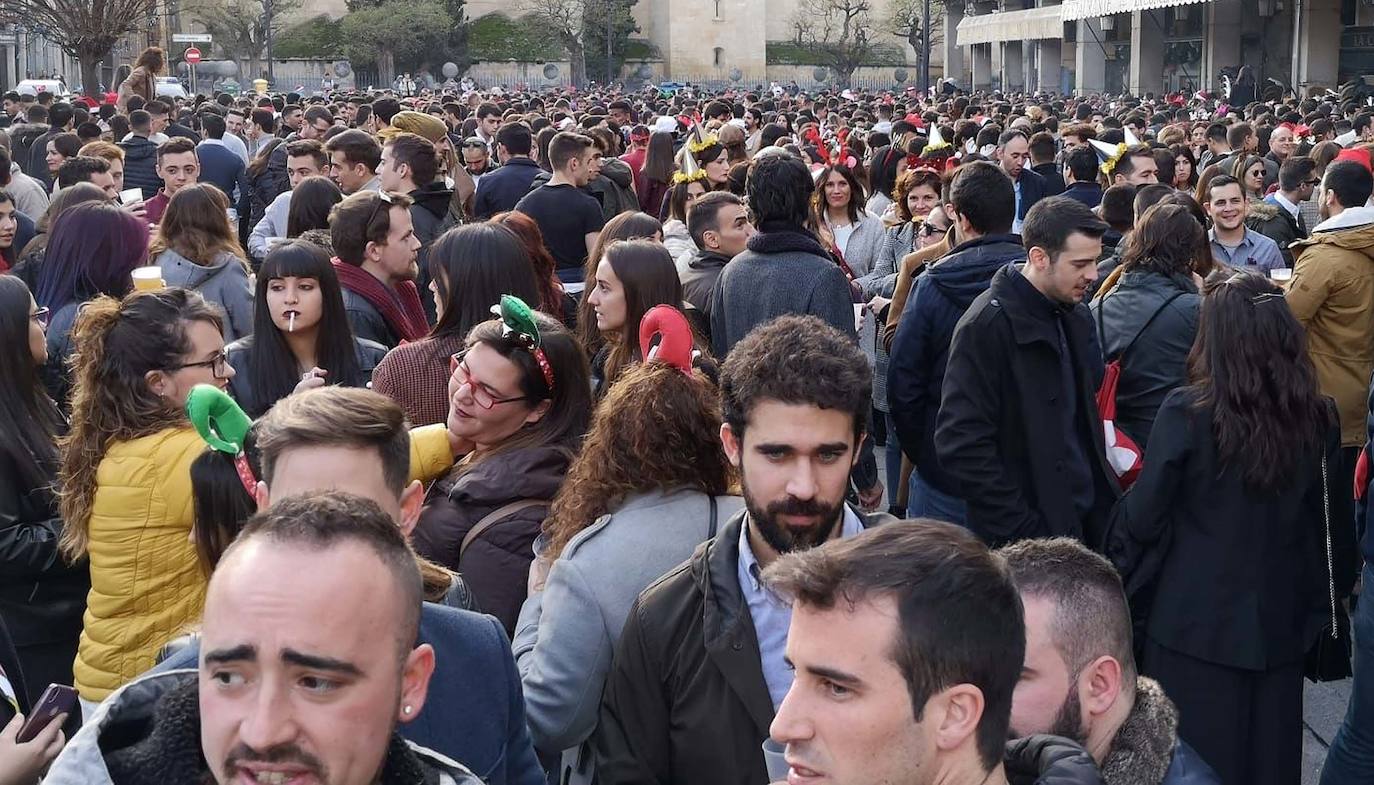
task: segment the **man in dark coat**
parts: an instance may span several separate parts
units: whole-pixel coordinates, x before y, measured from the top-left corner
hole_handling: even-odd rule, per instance
[[[474,201],[473,212],[476,218],[486,220],[499,213],[513,210],[515,206],[531,189],[536,178],[542,171],[531,157],[532,137],[529,127],[523,123],[508,123],[500,127],[496,135],[497,156],[501,166],[485,174],[478,183]]]
[[[1082,204],[1066,197],[1049,197],[1028,214],[1022,238],[1027,249],[1027,263],[1002,267],[959,322],[951,345],[934,439],[941,467],[954,478],[968,507],[968,526],[990,544],[1057,535],[1071,536],[1097,545],[1109,511],[1121,491],[1107,460],[1102,425],[1094,399],[1104,372],[1089,310],[1080,300],[1095,277],[1101,237],[1107,227]]]
[[[1063,195],[1081,202],[1090,208],[1096,208],[1102,200],[1103,191],[1098,178],[1099,161],[1092,147],[1079,147],[1067,153],[1065,157],[1065,171],[1068,177],[1066,188]]]
[[[734,347],[721,371],[724,418],[722,441],[727,455],[741,472],[746,509],[735,515],[685,563],[645,590],[631,610],[605,686],[599,726],[594,737],[598,779],[602,785],[711,783],[715,785],[755,785],[769,781],[761,745],[794,676],[784,657],[792,609],[762,583],[761,572],[782,554],[854,535],[891,517],[861,514],[844,502],[850,469],[857,460],[871,405],[871,371],[863,353],[851,338],[814,317],[784,316],[758,328]]]
[[[966,516],[955,480],[942,470],[935,446],[935,426],[950,344],[956,326],[966,309],[986,290],[995,272],[1010,262],[1025,257],[1019,238],[1009,233],[1013,219],[1014,196],[1011,181],[1000,169],[984,161],[961,166],[949,188],[958,245],[927,273],[917,279],[915,291],[907,300],[890,354],[888,377],[889,404],[902,449],[916,469],[911,475],[908,513],[913,517],[932,517],[954,523],[963,523]]]
[[[1029,210],[1040,200],[1050,194],[1050,188],[1047,182],[1030,167],[1029,145],[1027,133],[1019,129],[1010,129],[1001,134],[994,154],[998,164],[1012,181],[1014,190],[1015,218],[1010,230],[1014,234],[1019,234],[1021,224]]]
[[[1310,198],[1319,180],[1315,175],[1315,160],[1305,156],[1290,156],[1283,164],[1278,174],[1279,190],[1265,197],[1262,202],[1251,205],[1247,224],[1251,229],[1272,239],[1278,246],[1286,267],[1293,268],[1292,242],[1308,237],[1309,230],[1302,218],[1299,208],[1300,203]]]

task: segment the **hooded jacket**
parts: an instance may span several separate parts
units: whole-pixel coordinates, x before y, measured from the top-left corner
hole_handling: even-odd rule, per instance
[[[3,188],[13,199],[17,210],[37,222],[43,216],[50,202],[50,196],[40,182],[24,173],[18,163],[11,161],[10,182]],[[17,247],[16,251],[24,250]]]
[[[410,192],[409,196],[413,201],[409,210],[415,237],[422,244],[417,256],[418,274],[416,283],[428,322],[433,325],[438,319],[433,294],[430,290],[431,273],[428,263],[429,248],[436,239],[457,222],[450,217],[449,208],[453,198],[453,190],[447,187],[443,181],[434,181]]]
[[[951,343],[934,436],[941,468],[951,476],[968,506],[968,527],[991,545],[1044,536],[1070,536],[1097,548],[1104,537],[1106,521],[1121,490],[1107,461],[1102,423],[1094,399],[1103,377],[1103,363],[1089,309],[1080,303],[1070,307],[1051,303],[1011,263],[998,271],[987,291],[978,297],[961,320]],[[1061,342],[1067,347],[1068,358],[1061,357]]]
[[[634,177],[633,170],[624,162],[615,158],[605,158],[602,162],[601,174],[588,183],[588,189],[601,203],[604,217],[607,221],[623,212],[640,210],[640,203],[632,187]]]
[[[739,543],[747,512],[741,510],[724,523],[718,535],[697,547],[691,558],[646,588],[630,609],[607,680],[595,740],[598,785],[752,785],[769,782],[761,747],[775,714],[763,673],[757,635],[738,577]],[[865,529],[895,520],[882,513],[858,516]]]
[[[223,329],[223,338],[227,344],[253,332],[254,296],[248,276],[246,263],[231,253],[222,251],[216,255],[211,265],[199,265],[170,248],[158,254],[152,264],[161,268],[163,281],[168,285],[197,291],[207,300],[219,306],[226,314]]]
[[[1339,411],[1343,446],[1362,446],[1365,439],[1366,392],[1374,367],[1374,207],[1349,208],[1314,228],[1311,238],[1294,243],[1295,264],[1286,297],[1293,314],[1306,327],[1308,346],[1323,394],[1334,397]]]
[[[916,281],[914,294],[907,299],[890,353],[887,387],[888,402],[903,451],[920,473],[922,480],[948,494],[957,494],[957,484],[942,470],[935,448],[935,425],[948,356],[956,324],[976,298],[987,289],[995,273],[1008,263],[1025,257],[1018,235],[990,234],[959,244]]]
[[[197,674],[193,669],[151,674],[130,683],[102,703],[56,759],[44,780],[48,785],[154,785],[162,783],[201,783],[214,781],[202,752]],[[435,752],[406,741],[393,732],[377,785],[481,785],[481,780],[464,766]]]
[[[126,188],[141,188],[145,200],[152,199],[163,185],[161,178],[157,175],[156,166],[157,145],[144,136],[132,135],[118,144],[125,153],[125,167],[124,184]]]
[[[416,552],[462,575],[470,586],[478,607],[500,619],[509,637],[513,635],[518,615],[527,594],[529,565],[533,560],[533,544],[571,462],[572,452],[561,446],[543,445],[498,452],[468,468],[462,466],[432,486],[412,538]],[[479,534],[464,552],[462,548],[463,540],[484,517],[506,505],[527,500],[540,502],[504,516]]]
[[[684,300],[703,314],[710,314],[713,290],[716,282],[724,268],[732,258],[715,251],[697,248],[694,244],[694,251],[676,259],[677,272],[682,285]]]
[[[1271,195],[1260,201],[1251,203],[1249,207],[1250,214],[1245,223],[1249,228],[1273,240],[1278,246],[1286,266],[1291,268],[1293,264],[1293,253],[1290,247],[1292,243],[1307,236],[1307,232],[1300,222],[1300,214],[1296,218],[1284,208]]]

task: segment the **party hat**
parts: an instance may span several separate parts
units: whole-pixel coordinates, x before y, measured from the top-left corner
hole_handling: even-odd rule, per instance
[[[680,161],[680,168],[672,177],[674,185],[705,179],[706,175],[705,171],[698,163],[695,156],[685,145],[679,153]]]
[[[922,157],[927,157],[941,152],[950,148],[950,144],[944,140],[939,128],[937,125],[930,125],[928,141],[921,154]]]
[[[1141,143],[1128,126],[1123,127],[1125,144],[1129,147],[1133,147]]]
[[[1127,145],[1123,143],[1115,145],[1091,138],[1089,141],[1098,157],[1100,164],[1100,171],[1105,175],[1110,177],[1116,165],[1127,149]]]

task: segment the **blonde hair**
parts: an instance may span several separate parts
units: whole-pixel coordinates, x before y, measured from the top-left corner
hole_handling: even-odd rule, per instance
[[[95,157],[109,161],[124,161],[125,153],[118,145],[102,140],[97,140],[85,144],[78,152],[78,156]]]

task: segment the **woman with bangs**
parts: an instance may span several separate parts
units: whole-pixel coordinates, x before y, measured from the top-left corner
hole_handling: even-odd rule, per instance
[[[352,387],[367,387],[375,368],[387,352],[383,345],[352,336],[336,274],[327,254],[319,247],[300,239],[276,245],[259,269],[253,303],[255,318],[253,334],[230,344],[226,349],[229,363],[240,372],[229,383],[229,391],[251,418],[260,416],[279,400],[298,390],[334,384]]]

